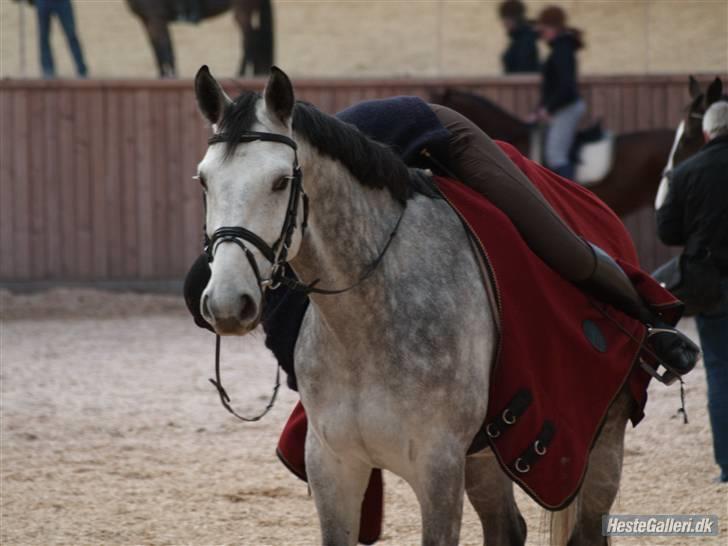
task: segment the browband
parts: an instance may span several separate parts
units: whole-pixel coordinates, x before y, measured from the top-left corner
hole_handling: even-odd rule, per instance
[[[252,131],[247,131],[237,136],[223,132],[215,134],[208,139],[208,144],[213,144],[227,142],[240,142],[267,141],[276,142],[288,145],[290,147],[294,150],[297,150],[297,145],[294,140],[287,136],[275,133],[271,133]]]

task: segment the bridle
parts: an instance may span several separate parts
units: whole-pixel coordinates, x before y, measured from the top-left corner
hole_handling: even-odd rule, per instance
[[[266,290],[274,290],[282,286],[307,294],[335,295],[350,291],[358,286],[373,274],[382,261],[396,234],[403,218],[407,206],[404,206],[387,241],[378,255],[356,282],[346,288],[338,289],[329,289],[317,288],[318,278],[308,285],[285,275],[289,249],[297,226],[300,202],[302,202],[303,214],[301,225],[302,238],[308,225],[308,197],[303,188],[303,173],[298,161],[298,147],[295,141],[287,136],[275,133],[252,131],[247,131],[239,135],[231,135],[227,133],[217,133],[208,139],[208,144],[263,141],[279,143],[289,146],[294,152],[289,196],[286,212],[279,236],[273,244],[269,245],[256,233],[240,226],[224,226],[216,229],[208,241],[206,233],[206,252],[209,264],[213,262],[216,249],[223,243],[234,243],[243,251],[254,273],[264,302]],[[218,391],[222,405],[238,419],[248,422],[258,421],[270,411],[274,405],[280,385],[280,367],[277,367],[276,377],[272,395],[265,409],[259,414],[253,417],[245,417],[238,414],[230,405],[230,398],[223,387],[220,372],[220,336],[216,334],[215,365],[216,379],[210,381]],[[246,242],[258,249],[265,259],[271,263],[271,270],[268,277],[264,278],[255,256],[248,247]],[[260,317],[264,314],[261,308]]]
[[[243,227],[220,227],[213,234],[206,246],[206,251],[210,264],[214,259],[215,250],[224,242],[230,242],[239,246],[244,253],[254,273],[262,294],[265,290],[278,288],[284,275],[284,267],[287,262],[290,246],[297,224],[299,209],[299,202],[303,201],[303,219],[301,225],[302,235],[306,231],[308,216],[308,198],[302,186],[302,171],[298,162],[297,145],[294,140],[284,135],[273,133],[249,131],[237,137],[222,133],[217,133],[208,140],[208,144],[239,142],[268,141],[285,144],[294,150],[292,173],[288,178],[290,182],[289,198],[283,223],[279,236],[273,244],[269,245],[257,234]],[[246,245],[246,242],[257,248],[272,265],[270,277],[263,278],[255,256]]]
[[[243,227],[219,227],[206,244],[206,251],[210,264],[214,259],[215,250],[224,242],[232,242],[239,246],[244,253],[255,275],[262,294],[267,290],[274,290],[283,285],[290,289],[308,294],[313,293],[328,295],[336,295],[352,290],[373,274],[385,255],[401,223],[406,207],[404,207],[387,241],[377,257],[354,284],[342,289],[325,289],[316,287],[320,279],[307,284],[285,276],[285,267],[288,262],[288,252],[296,229],[299,210],[299,201],[303,202],[303,219],[301,225],[302,237],[308,225],[308,197],[303,188],[302,171],[298,159],[296,142],[287,136],[275,133],[248,131],[237,137],[222,133],[215,134],[208,139],[208,144],[238,142],[268,141],[285,144],[293,149],[294,155],[292,170],[289,198],[286,213],[279,237],[273,244],[269,245],[257,234]],[[270,276],[264,279],[255,257],[245,243],[255,246],[272,265]]]

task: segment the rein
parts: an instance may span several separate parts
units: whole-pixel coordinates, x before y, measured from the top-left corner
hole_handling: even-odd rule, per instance
[[[309,210],[308,197],[303,188],[302,171],[298,159],[296,142],[288,136],[275,133],[248,131],[236,137],[225,133],[217,133],[208,139],[208,144],[239,142],[265,141],[280,143],[291,147],[294,152],[289,198],[285,216],[279,237],[272,245],[268,245],[259,235],[243,227],[235,226],[225,226],[218,228],[208,240],[205,250],[209,264],[213,262],[216,249],[225,242],[236,244],[244,253],[256,277],[262,296],[269,290],[275,290],[281,286],[306,294],[336,295],[347,292],[357,287],[371,277],[381,263],[399,229],[406,210],[404,206],[385,244],[373,262],[369,265],[356,282],[344,288],[318,288],[319,278],[308,284],[285,276],[285,267],[288,263],[288,253],[297,224],[300,200],[303,204],[303,218],[301,224],[302,237],[307,227]],[[231,406],[231,400],[222,384],[220,367],[221,338],[216,333],[215,360],[215,379],[208,379],[217,389],[223,407],[238,419],[247,422],[254,422],[263,418],[274,406],[280,385],[280,367],[277,366],[275,382],[270,400],[262,412],[252,417],[245,417],[237,413]],[[268,279],[263,277],[255,257],[245,243],[254,246],[272,266]],[[264,316],[262,308],[260,316]]]

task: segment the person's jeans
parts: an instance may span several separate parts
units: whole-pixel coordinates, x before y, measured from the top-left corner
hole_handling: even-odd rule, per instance
[[[43,75],[46,79],[55,77],[55,67],[50,42],[51,19],[53,15],[57,16],[66,36],[69,47],[76,65],[77,74],[82,77],[87,76],[87,68],[85,64],[79,40],[76,33],[73,9],[70,0],[34,0],[37,9],[40,57]]]
[[[719,310],[709,315],[697,315],[696,321],[702,349],[708,389],[708,409],[713,436],[713,442],[715,459],[721,470],[721,477],[722,481],[728,481],[728,278],[722,280],[723,301]]]
[[[563,177],[573,180],[574,168],[569,158],[570,151],[575,139],[579,123],[586,111],[586,104],[581,98],[571,104],[553,113],[547,132],[545,147],[545,162],[547,167]]]

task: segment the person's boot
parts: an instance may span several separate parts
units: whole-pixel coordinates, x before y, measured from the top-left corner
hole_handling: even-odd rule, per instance
[[[693,369],[700,357],[700,348],[686,336],[670,325],[661,320],[643,301],[632,283],[619,265],[606,253],[595,245],[589,243],[595,255],[595,267],[590,277],[580,283],[580,287],[604,302],[612,305],[634,319],[638,320],[648,327],[647,342],[666,370],[674,375],[673,379],[689,372]]]

